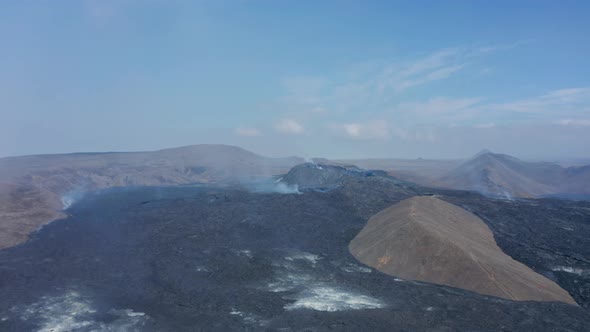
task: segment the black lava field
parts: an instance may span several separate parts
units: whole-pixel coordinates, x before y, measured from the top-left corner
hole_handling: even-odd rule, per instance
[[[239,187],[151,187],[114,189],[88,194],[68,210],[69,217],[49,224],[22,245],[0,251],[0,331],[155,331],[246,330],[321,331],[325,330],[444,331],[590,331],[590,203],[550,199],[509,201],[492,199],[468,192],[425,189],[380,176],[341,179],[341,183],[326,190],[312,190],[290,194],[251,192]],[[356,261],[348,252],[348,243],[362,228],[371,215],[405,198],[433,193],[480,216],[493,231],[499,246],[508,254],[555,281],[572,295],[581,307],[558,303],[514,302],[448,287],[403,280],[383,274]]]

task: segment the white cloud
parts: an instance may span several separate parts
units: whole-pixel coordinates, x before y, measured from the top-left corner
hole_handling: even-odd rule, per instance
[[[378,76],[376,84],[379,90],[384,92],[390,90],[397,93],[402,92],[407,89],[450,77],[466,67],[474,56],[479,55],[476,49],[465,47],[463,48],[450,48],[437,51],[428,55],[407,61],[400,61],[391,63],[386,66]]]
[[[395,59],[391,61],[370,61],[345,68],[340,72],[332,75],[300,76],[282,80],[288,96],[281,100],[285,109],[299,119],[316,114],[332,117],[328,122],[332,131],[351,138],[362,139],[379,139],[395,137],[411,140],[436,141],[436,130],[424,129],[428,126],[434,128],[456,126],[482,129],[514,122],[531,120],[531,116],[515,113],[561,111],[560,117],[536,118],[546,122],[566,118],[580,118],[580,112],[590,111],[590,88],[581,88],[556,90],[537,97],[506,102],[493,102],[480,97],[437,97],[425,95],[423,100],[410,99],[409,90],[423,87],[433,82],[449,79],[460,74],[479,77],[492,71],[489,65],[479,64],[481,58],[493,53],[518,47],[529,42],[521,41],[510,44],[498,45],[477,45],[442,49],[418,56]],[[282,132],[299,133],[303,131],[288,123],[277,123],[274,128]],[[367,121],[376,118],[384,121]],[[353,118],[353,114],[364,118]],[[322,114],[326,108],[329,114]]]
[[[256,128],[252,127],[239,127],[235,129],[234,133],[239,136],[248,137],[253,137],[260,136],[262,135],[261,131]]]
[[[408,61],[410,62],[401,63],[401,71],[400,68],[400,64],[391,64],[387,74],[403,77],[409,77],[438,69],[447,65],[452,62],[452,59],[462,52],[460,48],[446,48],[448,49],[443,49],[422,57],[418,57],[414,60]]]
[[[351,123],[349,124],[342,124],[341,127],[345,132],[348,135],[352,137],[357,137],[361,136],[362,127],[363,126],[357,123]]]
[[[392,134],[406,141],[425,142],[434,142],[438,140],[434,127],[423,126],[421,127],[415,127],[408,129],[396,128],[392,130]]]
[[[300,123],[295,120],[291,119],[283,119],[274,124],[274,128],[279,132],[287,134],[301,134],[304,132],[304,128]]]
[[[318,106],[311,108],[309,111],[309,113],[316,114],[325,114],[330,112],[325,108],[320,106]]]
[[[527,120],[534,119],[545,123],[550,122],[565,126],[587,126],[588,120],[584,119],[590,110],[590,87],[585,87],[577,88],[559,89],[534,97],[502,103],[485,102],[482,98],[458,98],[438,97],[423,101],[404,103],[394,106],[391,112],[399,118],[406,120],[406,124],[417,124],[421,123],[442,125],[445,123],[451,125],[466,125],[479,129],[492,127],[498,124],[514,123],[523,119]],[[522,113],[520,116],[515,113]]]
[[[348,137],[358,139],[386,139],[391,137],[391,130],[390,126],[387,121],[379,120],[360,123],[361,122],[344,123],[337,123],[329,125],[330,128],[338,133],[342,134]]]
[[[457,98],[457,99],[442,97],[435,97],[437,98],[432,98],[426,101],[406,103],[400,104],[396,109],[403,112],[410,112],[419,115],[428,115],[445,114],[452,113],[470,108],[477,104],[481,101],[481,98]]]
[[[571,111],[578,112],[590,110],[590,87],[583,87],[579,88],[572,88],[555,90],[539,96],[531,98],[519,100],[512,102],[490,105],[497,109],[525,113],[537,113],[542,114]]]
[[[466,64],[461,64],[457,65],[454,65],[442,67],[428,72],[422,73],[413,77],[409,77],[405,79],[402,79],[392,84],[393,89],[398,92],[412,87],[421,85],[438,80],[446,79],[463,68]]]
[[[501,44],[484,46],[479,48],[477,52],[485,53],[504,50],[507,50],[519,47],[523,45],[526,45],[534,42],[534,40],[532,39],[525,39],[527,40],[522,40],[507,44]]]
[[[556,124],[564,126],[584,127],[589,126],[590,126],[590,120],[586,119],[563,119],[558,121],[557,120]]]
[[[333,113],[368,112],[384,111],[393,107],[401,95],[412,89],[416,89],[436,81],[448,79],[462,73],[470,73],[474,76],[481,76],[482,68],[476,67],[478,58],[488,55],[497,50],[506,49],[507,46],[492,46],[484,47],[476,46],[449,48],[439,50],[426,54],[387,61],[370,61],[360,64],[353,64],[332,75],[296,76],[283,79],[281,83],[285,90],[286,94],[281,100],[281,107],[290,111],[301,113],[319,105],[328,109]]]
[[[377,140],[386,141],[395,138],[410,141],[418,141],[433,142],[437,140],[437,138],[434,127],[427,126],[423,126],[408,128],[402,128],[394,126],[389,122],[385,120],[375,120],[371,121],[363,122],[335,123],[328,126],[337,133],[353,139],[364,140]]]

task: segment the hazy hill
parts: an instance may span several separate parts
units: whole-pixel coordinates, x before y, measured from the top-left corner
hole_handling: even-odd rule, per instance
[[[367,169],[377,169],[386,171],[391,175],[402,180],[409,181],[428,186],[438,185],[438,178],[444,175],[461,164],[463,160],[454,159],[450,160],[440,160],[417,158],[419,159],[355,159],[339,160],[340,163],[347,164],[352,164]]]
[[[27,156],[0,158],[0,248],[13,245],[26,239],[27,235],[41,225],[60,216],[63,205],[67,205],[75,195],[81,192],[105,188],[123,186],[170,185],[196,183],[216,183],[246,180],[258,177],[285,173],[293,166],[304,161],[299,158],[267,158],[238,147],[223,145],[194,145],[150,152],[108,153],[83,153]]]
[[[548,162],[526,162],[505,154],[498,154],[485,151],[466,161],[440,178],[438,184],[445,187],[459,189],[474,190],[487,195],[509,197],[540,197],[565,194],[574,195],[586,195],[590,193],[590,166],[565,168],[557,164]]]
[[[349,245],[350,252],[360,261],[385,273],[407,279],[417,280],[446,285],[513,300],[559,301],[574,304],[575,302],[568,293],[552,281],[542,276],[503,253],[496,244],[493,234],[482,220],[476,216],[456,206],[434,197],[424,196],[417,196],[398,203],[382,211],[370,218],[367,224]]]
[[[585,166],[574,166],[567,168],[565,173],[568,181],[561,183],[557,186],[559,195],[566,196],[570,193],[574,197],[578,195],[586,197],[590,196],[590,164]]]

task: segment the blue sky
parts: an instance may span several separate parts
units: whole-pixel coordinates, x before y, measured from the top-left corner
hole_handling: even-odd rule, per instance
[[[0,3],[0,156],[81,151],[118,151],[147,150],[201,143],[235,144],[268,156],[322,156],[331,158],[398,157],[452,158],[470,156],[483,148],[527,158],[554,158],[590,157],[590,44],[588,40],[590,4],[585,1],[147,1],[118,0],[56,1],[6,1]]]

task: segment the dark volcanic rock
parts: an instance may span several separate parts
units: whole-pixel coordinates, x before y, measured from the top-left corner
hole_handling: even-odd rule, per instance
[[[347,245],[365,224],[369,216],[394,203],[424,191],[380,177],[351,177],[335,190],[291,195],[267,194],[208,188],[143,188],[111,190],[84,198],[69,210],[70,217],[46,226],[27,243],[0,251],[0,331],[25,331],[45,329],[78,330],[123,329],[144,331],[247,330],[352,330],[415,331],[419,330],[468,331],[590,331],[590,313],[585,309],[561,303],[515,302],[432,284],[399,280],[361,265],[348,253]],[[547,247],[547,256],[559,241],[536,236],[526,228],[536,224],[523,216],[522,226],[512,228],[508,220],[512,210],[503,202],[486,199],[471,193],[448,191],[441,197],[478,213],[498,238],[498,244],[510,254],[522,252],[528,263],[541,261],[536,250],[502,247],[503,239],[519,239],[536,247]],[[586,228],[588,211],[581,209],[571,243],[562,244],[559,253],[572,256],[578,241],[582,246],[589,233]],[[562,225],[562,221],[552,220],[551,210],[543,210],[544,223]],[[580,205],[562,206],[556,200],[551,207],[570,211]]]
[[[322,190],[333,189],[344,184],[345,181],[352,178],[362,178],[376,176],[387,176],[384,171],[365,170],[355,167],[347,167],[331,165],[327,165],[312,163],[305,163],[294,167],[283,177],[281,181],[291,186],[296,185],[301,190]]]
[[[578,201],[580,202],[553,199],[493,200],[477,195],[473,195],[469,193],[447,191],[443,199],[451,203],[456,204],[472,212],[482,219],[491,229],[500,248],[507,254],[530,267],[537,272],[555,281],[563,288],[568,291],[580,306],[590,308],[590,202]]]

